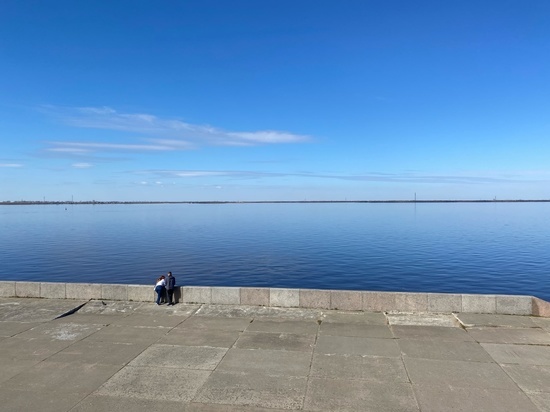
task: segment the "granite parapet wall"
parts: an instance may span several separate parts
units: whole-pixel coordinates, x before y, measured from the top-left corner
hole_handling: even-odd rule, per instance
[[[176,288],[175,297],[177,302],[186,303],[234,305],[248,305],[278,307],[293,307],[319,309],[333,309],[353,311],[443,313],[476,313],[522,315],[550,317],[550,303],[532,296],[509,295],[454,294],[327,290],[271,288],[182,286]],[[152,285],[141,285],[35,282],[0,281],[0,297],[12,297],[31,298],[115,300],[153,302],[156,296]]]

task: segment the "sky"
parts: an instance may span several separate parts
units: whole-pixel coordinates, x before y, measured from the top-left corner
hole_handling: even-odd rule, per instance
[[[546,0],[451,1],[313,0],[50,1],[2,0],[0,4],[0,201],[233,201],[276,200],[405,200],[550,199],[550,3]]]

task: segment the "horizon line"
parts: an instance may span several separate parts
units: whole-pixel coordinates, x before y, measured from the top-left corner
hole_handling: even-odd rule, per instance
[[[503,203],[550,202],[550,199],[504,199],[500,200],[494,199],[468,199],[464,200],[454,199],[405,200],[400,200],[269,200],[217,201],[213,200],[195,201],[166,201],[162,200],[156,201],[119,201],[115,200],[109,201],[98,201],[94,200],[78,201],[29,201],[25,200],[13,201],[0,201],[0,205],[81,205],[122,204],[282,204],[305,203],[403,203]]]

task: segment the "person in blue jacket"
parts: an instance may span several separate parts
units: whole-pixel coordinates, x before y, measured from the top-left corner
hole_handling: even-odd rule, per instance
[[[168,297],[168,306],[173,305],[174,305],[174,302],[173,297],[175,288],[176,280],[174,276],[173,277],[172,272],[168,272],[168,274],[166,278],[166,289]]]

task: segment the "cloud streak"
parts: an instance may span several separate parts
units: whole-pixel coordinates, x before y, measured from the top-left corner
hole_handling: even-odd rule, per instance
[[[162,118],[150,114],[136,113],[121,113],[109,107],[84,107],[68,108],[52,106],[45,106],[41,110],[56,117],[64,124],[78,128],[99,129],[132,133],[140,136],[139,140],[148,144],[140,144],[51,142],[52,147],[47,150],[55,152],[77,153],[105,152],[125,150],[130,151],[171,151],[188,150],[204,146],[249,146],[302,143],[311,141],[311,137],[283,131],[270,130],[248,131],[227,131],[213,126],[192,124],[176,119]]]
[[[515,175],[498,176],[493,173],[480,173],[476,175],[454,174],[424,174],[408,172],[404,173],[376,173],[354,174],[309,173],[305,172],[297,173],[251,171],[198,170],[146,170],[139,173],[176,178],[210,178],[214,177],[236,179],[291,177],[325,179],[372,182],[436,184],[478,184],[501,183],[519,183],[549,181],[550,177],[547,173],[537,174],[526,174],[522,172]]]

